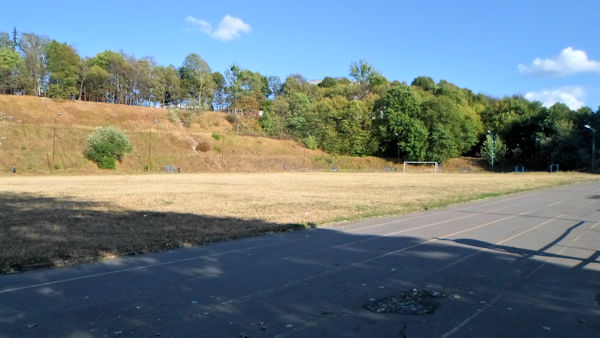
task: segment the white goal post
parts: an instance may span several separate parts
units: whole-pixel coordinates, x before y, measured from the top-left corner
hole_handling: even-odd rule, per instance
[[[420,161],[404,161],[403,164],[403,172],[406,173],[406,165],[409,164],[434,164],[434,172],[437,173],[438,171],[438,162]]]

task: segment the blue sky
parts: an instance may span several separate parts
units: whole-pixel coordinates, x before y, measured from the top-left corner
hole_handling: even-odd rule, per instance
[[[365,59],[390,80],[410,82],[418,75],[430,76],[437,81],[444,79],[462,87],[496,97],[518,94],[550,104],[558,100],[567,103],[573,108],[586,105],[596,110],[600,104],[600,24],[600,0],[494,1],[376,1],[201,1],[182,0],[160,1],[44,1],[30,0],[25,2],[12,1],[3,4],[0,14],[0,31],[11,31],[14,25],[18,31],[36,33],[73,45],[82,56],[92,56],[106,49],[132,54],[137,57],[152,56],[158,64],[180,66],[187,53],[196,53],[202,56],[214,71],[223,72],[233,64],[267,75],[278,75],[283,79],[289,74],[300,73],[310,80],[331,76],[348,76],[350,63]]]

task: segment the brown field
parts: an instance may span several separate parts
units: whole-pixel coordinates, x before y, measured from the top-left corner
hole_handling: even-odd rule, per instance
[[[67,265],[124,255],[129,255],[283,230],[375,216],[408,213],[490,196],[598,179],[598,176],[577,173],[473,174],[333,173],[310,173],[289,172],[283,173],[144,175],[116,176],[62,176],[40,177],[5,176],[0,178],[0,273]]]

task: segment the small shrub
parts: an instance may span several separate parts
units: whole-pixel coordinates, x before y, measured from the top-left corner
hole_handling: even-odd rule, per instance
[[[190,128],[191,126],[192,125],[194,112],[189,110],[183,110],[185,111],[180,111],[179,114],[180,119],[184,126]]]
[[[219,139],[220,141],[221,135],[217,133],[213,133],[212,136],[214,139],[218,141]]]
[[[178,125],[180,123],[180,119],[178,114],[176,110],[174,109],[169,109],[168,118],[168,120],[174,124]]]
[[[214,146],[213,148],[215,151],[220,153],[221,151],[221,147],[219,146]]]
[[[317,140],[311,135],[307,136],[309,137],[304,138],[303,142],[306,146],[308,148],[313,150],[317,148],[318,144],[317,145]]]
[[[229,123],[234,124],[240,121],[237,115],[233,113],[228,113],[225,118]]]
[[[86,147],[83,154],[89,159],[95,162],[99,168],[106,169],[115,169],[117,160],[121,162],[125,154],[132,150],[132,145],[127,136],[114,126],[107,126],[105,127],[97,128],[93,133],[89,135],[86,141]]]
[[[186,127],[191,127],[193,120],[194,112],[189,110],[181,110],[174,108],[170,109],[169,110],[168,117],[169,121],[176,125],[178,125],[182,124]]]
[[[62,168],[61,164],[58,163],[54,165],[54,169],[57,170],[63,169]]]
[[[207,152],[211,149],[210,144],[205,140],[203,139],[199,141],[195,149],[197,150],[195,151]]]

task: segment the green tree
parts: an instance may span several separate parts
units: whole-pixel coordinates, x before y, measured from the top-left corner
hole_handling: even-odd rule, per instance
[[[177,104],[181,99],[181,84],[178,70],[173,65],[167,67],[163,66],[158,66],[153,69],[153,75],[152,92],[154,100],[160,103],[161,107],[165,107]]]
[[[456,148],[456,145],[450,132],[440,123],[436,123],[429,129],[428,142],[428,146],[426,154],[426,160],[433,161],[441,163],[452,157],[460,155]]]
[[[89,67],[98,66],[105,70],[110,76],[104,95],[104,99],[102,101],[122,104],[126,103],[126,99],[129,89],[129,80],[128,75],[130,72],[130,66],[124,55],[108,50],[98,53],[95,57],[90,60]]]
[[[288,100],[286,96],[277,96],[273,102],[270,109],[282,119],[284,120],[288,118],[289,117],[290,109],[290,105]]]
[[[431,96],[428,100],[423,102],[420,107],[420,113],[419,118],[430,131],[430,140],[433,136],[433,130],[437,130],[438,138],[442,129],[444,136],[444,144],[448,145],[446,158],[459,156],[468,151],[479,142],[483,127],[482,123],[477,113],[472,111],[469,106],[461,105],[446,97],[442,96],[439,97]],[[436,157],[440,158],[439,154],[440,148],[438,148]]]
[[[357,156],[369,155],[373,153],[377,150],[377,146],[372,135],[372,130],[371,107],[368,103],[357,100],[349,100],[343,96],[334,96],[332,97],[327,97],[315,103],[314,110],[306,115],[306,125],[304,130],[304,134],[309,136],[317,142],[318,146],[325,151],[330,153]]]
[[[492,157],[494,164],[500,163],[504,158],[506,154],[507,150],[506,146],[499,136],[496,134],[493,138],[491,135],[487,134],[485,139],[480,150],[481,156],[488,161],[488,163],[492,164]]]
[[[6,48],[14,51],[13,49],[14,47],[13,42],[10,37],[9,33],[5,32],[0,32],[0,48]]]
[[[351,64],[350,69],[349,75],[355,80],[358,85],[359,92],[359,98],[362,98],[368,94],[371,90],[371,89],[379,87],[383,84],[387,84],[388,81],[372,66],[364,60],[359,61]]]
[[[370,85],[364,84],[360,85],[356,83],[344,78],[340,79],[335,79],[327,77],[317,86],[319,89],[319,95],[312,95],[315,97],[314,101],[319,101],[323,97],[328,97],[343,96],[349,100],[362,99],[366,96],[364,90]]]
[[[411,84],[411,86],[416,86],[421,88],[426,91],[432,92],[436,92],[437,87],[434,81],[431,77],[424,76],[420,76],[416,78],[415,78]]]
[[[19,53],[16,52],[11,49],[4,47],[0,47],[0,93],[9,94],[16,94],[21,87],[21,78],[25,63]]]
[[[83,93],[88,100],[95,101],[105,101],[107,93],[110,89],[110,81],[111,75],[103,68],[97,65],[93,65],[92,67],[88,69],[85,73],[85,77],[82,77],[80,85],[83,85]]]
[[[410,87],[406,85],[401,85],[391,89],[383,99],[383,107],[385,111],[390,112],[401,112],[406,115],[412,118],[417,118],[419,114],[420,110],[420,103],[417,97]]]
[[[305,122],[305,128],[300,132],[295,133],[298,135],[308,135],[316,140],[319,146],[326,152],[336,154],[342,154],[347,153],[347,149],[343,149],[348,145],[345,141],[349,141],[341,135],[341,123],[343,118],[344,110],[349,102],[345,97],[339,96],[335,96],[330,98],[325,98],[315,103],[315,113],[310,115],[308,111],[304,114]],[[305,95],[300,92],[295,95]]]
[[[127,103],[138,105],[147,105],[153,99],[152,95],[153,81],[153,71],[155,67],[154,61],[149,58],[145,58],[137,60],[133,57],[128,58],[129,68],[131,71],[129,75],[129,83],[130,83]]]
[[[227,85],[225,77],[219,72],[214,72],[211,77],[214,84],[213,101],[213,110],[221,110],[225,108],[226,100],[226,89]]]
[[[277,76],[269,76],[267,79],[269,89],[274,98],[282,94],[282,91],[283,85],[280,78]]]
[[[374,77],[381,74],[372,66],[364,60],[361,60],[358,62],[351,63],[349,75],[357,82],[362,83],[368,83]]]
[[[99,168],[106,169],[116,169],[116,161],[122,161],[126,153],[131,152],[133,148],[131,143],[125,134],[115,127],[111,126],[104,127],[98,128],[86,138],[86,146],[84,154],[87,158],[95,162]]]
[[[392,87],[391,86],[390,82],[382,75],[375,75],[370,78],[368,88],[369,86],[369,92],[370,94],[374,94],[380,97],[386,94],[388,90]]]
[[[279,136],[283,133],[284,129],[284,125],[282,120],[280,116],[273,112],[269,111],[265,111],[261,117],[259,118],[259,122],[262,128],[266,135],[273,136]]]
[[[225,77],[227,81],[226,96],[227,103],[232,107],[239,108],[239,105],[243,102],[242,98],[246,96],[253,97],[262,107],[266,99],[271,95],[271,91],[269,87],[269,82],[267,78],[260,73],[242,69],[235,65],[233,65],[226,73]]]
[[[286,77],[286,78],[282,86],[282,91],[283,95],[292,95],[295,93],[302,93],[308,97],[312,102],[318,98],[318,87],[313,85],[309,84],[305,77],[299,74],[293,74]]]
[[[212,106],[213,93],[215,85],[212,78],[212,74],[209,65],[198,55],[194,53],[187,55],[180,70],[180,76],[183,88],[192,99],[198,103],[193,105],[203,110],[207,110]]]
[[[77,85],[79,78],[79,68],[80,58],[76,51],[67,44],[58,42],[54,40],[47,45],[47,69],[50,76],[48,94],[50,97],[63,98],[73,98],[77,96],[79,92]]]
[[[26,94],[41,96],[43,91],[46,89],[46,80],[47,72],[44,60],[46,57],[46,49],[50,40],[46,37],[37,35],[32,33],[22,33],[20,39],[19,44],[19,48],[24,56],[24,72],[23,77],[24,87]]]
[[[589,110],[582,109],[575,111],[570,110],[567,106],[561,103],[558,103],[543,111],[542,115],[537,119],[539,124],[538,131],[535,135],[536,147],[537,154],[536,163],[539,168],[546,168],[549,163],[558,163],[562,169],[570,170],[589,166],[591,155],[589,145],[589,131],[585,130],[583,126],[591,123],[593,126],[594,115],[591,115]]]
[[[308,96],[301,92],[295,92],[291,94],[286,96],[287,101],[289,105],[289,112],[286,117],[286,125],[291,134],[301,138],[307,130],[306,129],[307,116],[311,110],[312,105]]]
[[[389,156],[398,151],[402,158],[413,161],[419,161],[424,159],[426,155],[428,131],[424,123],[419,119],[420,107],[420,103],[414,92],[406,85],[400,85],[391,89],[382,100],[380,114],[378,123],[378,127],[383,153]]]
[[[392,114],[392,118],[390,121],[390,127],[397,139],[397,146],[402,158],[412,161],[421,161],[425,159],[427,148],[428,131],[424,125],[420,120],[412,118],[402,113]]]
[[[440,80],[436,86],[435,95],[440,96],[444,96],[450,99],[459,104],[463,105],[468,102],[464,91],[459,88],[455,85],[445,80]]]
[[[325,88],[329,88],[333,87],[337,85],[337,80],[331,77],[325,77],[318,85],[318,87]]]

